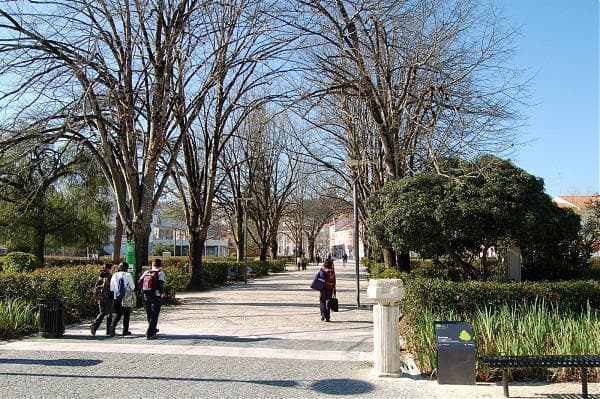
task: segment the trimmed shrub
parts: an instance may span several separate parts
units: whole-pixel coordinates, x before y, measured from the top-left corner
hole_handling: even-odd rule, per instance
[[[32,254],[24,252],[10,252],[5,258],[3,264],[3,270],[6,272],[18,272],[33,271],[38,267],[40,263],[36,256]]]
[[[450,311],[461,314],[472,314],[480,307],[484,306],[495,309],[507,304],[525,305],[541,299],[547,304],[560,304],[560,308],[566,311],[580,312],[589,305],[593,309],[600,309],[600,282],[591,280],[578,280],[558,282],[506,282],[470,281],[458,283],[436,279],[412,278],[406,274],[401,274],[406,290],[406,298],[403,302],[404,311],[408,313],[419,312],[426,307],[431,308],[433,313],[446,313]]]

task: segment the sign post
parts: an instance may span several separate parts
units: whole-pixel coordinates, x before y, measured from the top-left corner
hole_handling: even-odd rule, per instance
[[[457,321],[434,321],[434,327],[437,344],[437,357],[438,362],[437,366],[438,382],[440,384],[475,385],[476,370],[475,365],[475,359],[476,351],[473,331],[469,323]]]
[[[129,266],[129,270],[128,270],[135,282],[135,242],[133,241],[128,241],[126,247],[126,254],[125,259]]]

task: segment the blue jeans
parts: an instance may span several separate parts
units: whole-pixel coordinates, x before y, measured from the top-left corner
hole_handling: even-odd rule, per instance
[[[149,325],[146,334],[148,336],[154,336],[156,333],[156,329],[161,307],[161,298],[153,294],[144,294],[144,302],[148,321]]]

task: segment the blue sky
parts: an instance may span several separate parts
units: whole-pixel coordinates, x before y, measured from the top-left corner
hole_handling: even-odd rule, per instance
[[[527,101],[533,106],[523,108],[522,112],[527,119],[520,132],[522,140],[526,142],[510,157],[516,164],[530,173],[544,179],[547,193],[553,196],[564,194],[592,194],[600,191],[599,128],[599,0],[496,0],[492,3],[500,7],[509,24],[519,28],[520,34],[515,40],[516,54],[513,61],[516,66],[526,69],[525,76],[533,76],[530,89],[531,98]]]

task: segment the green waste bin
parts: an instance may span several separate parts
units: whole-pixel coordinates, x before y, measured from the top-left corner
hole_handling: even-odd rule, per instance
[[[46,338],[55,338],[64,335],[65,329],[66,303],[66,298],[60,297],[39,298],[39,331],[42,336]]]

